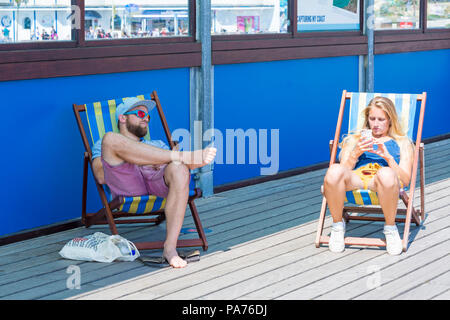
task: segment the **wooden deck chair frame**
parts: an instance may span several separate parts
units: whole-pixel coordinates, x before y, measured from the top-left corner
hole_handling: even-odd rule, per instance
[[[402,189],[400,193],[400,198],[405,205],[407,209],[397,209],[397,213],[396,222],[404,223],[404,230],[402,242],[403,251],[407,252],[410,226],[412,220],[418,227],[424,219],[425,214],[424,185],[424,146],[421,140],[423,125],[424,115],[427,93],[417,94],[416,104],[420,100],[420,110],[415,145],[411,179],[409,193]],[[385,221],[381,207],[348,206],[344,205],[343,216],[346,222],[350,220]],[[347,100],[351,99],[352,94],[344,90],[342,94],[334,140],[330,140],[330,159],[329,166],[333,165],[336,161],[337,151],[346,102]],[[320,247],[320,244],[329,244],[329,236],[322,236],[327,206],[326,198],[323,196],[316,236],[315,243],[316,247]],[[377,246],[382,247],[386,246],[386,242],[382,239],[376,238],[344,237],[345,245]],[[413,204],[414,200],[414,194],[417,176],[417,170],[420,163],[420,210],[414,208]],[[363,213],[366,215],[351,215],[348,213]],[[404,218],[399,218],[398,215],[404,215]]]
[[[108,203],[107,196],[103,187],[94,176],[95,183],[102,202],[103,206],[97,213],[86,213],[87,194],[88,168],[90,166],[92,171],[92,153],[88,138],[82,122],[81,112],[86,112],[86,105],[81,105],[73,104],[73,108],[75,115],[77,124],[82,138],[85,149],[84,156],[82,198],[82,222],[86,227],[99,224],[108,224],[111,232],[114,235],[118,234],[116,224],[144,223],[152,223],[156,226],[165,220],[165,216],[164,209],[148,213],[133,214],[121,211],[115,211],[123,202],[123,197],[117,197]],[[202,247],[205,252],[208,248],[208,243],[199,216],[194,200],[202,196],[201,189],[195,188],[193,193],[189,194],[188,205],[194,221],[199,238],[178,240],[177,247]],[[171,150],[175,147],[175,142],[172,141],[171,134],[156,91],[153,91],[150,98],[155,101],[157,110],[168,142]],[[135,245],[140,250],[162,249],[165,241],[154,241],[152,242],[136,242]],[[132,216],[155,216],[157,217],[142,219],[119,219]]]

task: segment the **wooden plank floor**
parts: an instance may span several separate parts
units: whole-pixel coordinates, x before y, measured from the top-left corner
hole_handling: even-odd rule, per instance
[[[211,230],[207,235],[210,250],[202,253],[201,261],[189,264],[185,269],[155,268],[145,266],[138,262],[95,263],[62,259],[57,252],[71,239],[98,231],[109,233],[106,227],[80,228],[11,244],[0,247],[0,299],[253,299],[450,299],[450,143],[450,139],[426,145],[426,219],[422,226],[411,225],[410,248],[399,256],[389,256],[383,248],[348,247],[340,254],[331,253],[326,246],[315,248],[314,242],[321,201],[320,187],[326,170],[319,170],[300,175],[225,192],[196,202],[204,227]],[[132,241],[161,239],[165,232],[164,225],[155,227],[135,226],[119,226],[120,234]],[[382,223],[350,222],[345,235],[354,236],[382,237]],[[69,289],[67,283],[70,276],[70,266],[78,266],[80,271],[81,289]],[[184,227],[194,226],[192,220],[187,213]],[[328,216],[323,234],[329,234],[330,220]],[[416,207],[420,204],[417,190]],[[402,234],[404,225],[398,224]],[[180,238],[187,238],[192,235],[184,235]]]

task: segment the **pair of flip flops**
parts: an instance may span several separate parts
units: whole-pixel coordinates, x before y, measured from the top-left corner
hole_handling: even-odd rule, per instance
[[[170,265],[164,256],[148,256],[142,255],[136,259],[140,260],[144,265],[155,267],[166,267],[170,266]],[[200,260],[200,252],[197,248],[196,250],[184,251],[179,251],[178,254],[184,260],[189,263],[191,262],[195,262]]]

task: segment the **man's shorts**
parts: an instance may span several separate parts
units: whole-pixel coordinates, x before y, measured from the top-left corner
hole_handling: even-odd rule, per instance
[[[165,198],[167,197],[169,190],[164,179],[164,173],[166,165],[157,166],[156,168],[152,166],[139,166],[125,162],[116,166],[111,166],[102,158],[101,160],[103,165],[105,181],[111,191],[113,198],[119,195],[124,196],[131,196],[154,195]]]

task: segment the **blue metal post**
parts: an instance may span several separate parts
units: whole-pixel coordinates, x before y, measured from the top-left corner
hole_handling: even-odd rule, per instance
[[[202,48],[202,64],[200,68],[191,68],[190,85],[190,130],[192,139],[191,145],[194,150],[209,146],[212,142],[212,138],[205,140],[204,133],[214,127],[213,86],[213,69],[211,59],[211,0],[196,0],[197,10],[197,22],[196,39],[201,42]],[[202,189],[204,198],[213,195],[213,163],[195,171],[194,179],[196,180],[196,186]]]
[[[367,35],[368,43],[368,54],[364,56],[359,56],[359,91],[374,92],[374,30],[375,26],[374,21],[375,21],[374,10],[374,0],[364,1],[364,7],[360,10],[364,10],[363,29],[363,34]]]
[[[374,0],[368,0],[367,15],[366,25],[367,25],[368,46],[367,65],[367,71],[366,75],[367,79],[366,82],[366,92],[374,92],[374,31],[375,27],[374,4]]]

